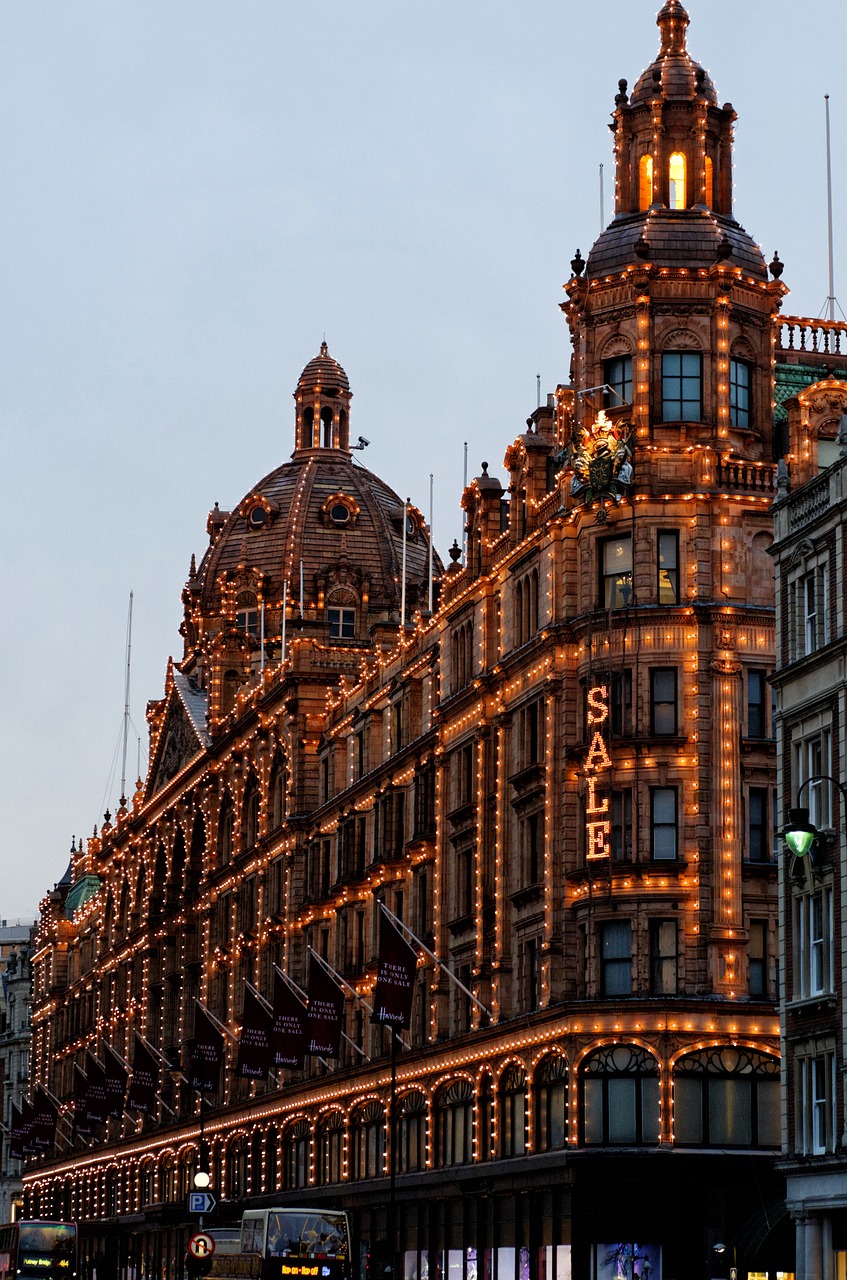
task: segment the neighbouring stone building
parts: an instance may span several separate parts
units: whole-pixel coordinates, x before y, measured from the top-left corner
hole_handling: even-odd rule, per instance
[[[777,464],[808,372],[803,353],[823,332],[802,319],[782,320],[782,263],[767,263],[733,213],[732,138],[735,114],[687,50],[688,15],[679,0],[667,0],[659,15],[660,51],[632,89],[622,80],[615,100],[616,214],[585,260],[576,252],[563,306],[572,339],[571,373],[507,448],[502,481],[485,462],[464,493],[467,563],[435,564],[437,608],[428,613],[429,542],[422,517],[351,458],[349,380],[324,346],[297,384],[293,459],[260,481],[232,511],[210,513],[208,547],[183,591],[183,658],[168,665],[164,700],[150,705],[151,769],[131,800],[74,853],[72,883],[44,899],[35,960],[34,1076],[69,1104],[75,1066],[106,1042],[127,1058],[137,1028],[171,1065],[154,1118],[111,1120],[96,1142],[28,1163],[25,1181],[29,1211],[82,1219],[89,1244],[119,1263],[132,1249],[145,1276],[169,1275],[185,1249],[184,1197],[199,1155],[197,1100],[182,1080],[196,996],[230,1029],[238,1026],[245,979],[268,995],[275,964],[304,986],[310,946],[366,1001],[375,979],[377,900],[383,900],[474,995],[471,1001],[422,950],[411,1027],[397,1065],[397,1221],[404,1280],[564,1280],[574,1276],[724,1276],[729,1265],[772,1278],[793,1271],[793,1236],[776,1161],[780,1150],[776,746],[770,688],[776,646],[771,539]],[[205,1120],[215,1190],[232,1218],[247,1204],[320,1202],[352,1209],[360,1265],[387,1235],[390,1070],[384,1033],[351,994],[343,1059],[259,1086],[231,1074]]]
[[[31,956],[34,939],[34,924],[30,921],[2,921],[0,925],[0,1079],[3,1091],[2,1120],[3,1128],[0,1132],[0,1222],[10,1222],[22,1206],[22,1161],[10,1154],[9,1139],[13,1104],[19,1107],[22,1099],[29,1094],[30,1017],[31,1007]]]
[[[780,791],[785,809],[804,808],[812,825],[821,832],[809,856],[784,860],[781,889],[783,1001],[784,1162],[789,1210],[796,1225],[797,1275],[831,1280],[847,1276],[847,1161],[845,1155],[844,1053],[847,1042],[845,967],[847,960],[847,883],[844,836],[847,799],[847,692],[845,688],[845,560],[847,533],[847,325],[819,321],[798,329],[786,380],[786,470],[774,514],[777,617],[777,662],[774,682],[780,705],[779,761]]]

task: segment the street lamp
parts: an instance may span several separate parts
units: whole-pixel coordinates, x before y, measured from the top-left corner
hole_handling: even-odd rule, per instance
[[[819,830],[810,820],[810,812],[808,807],[802,807],[801,802],[805,790],[814,783],[829,782],[838,789],[847,808],[847,789],[839,780],[828,774],[811,775],[802,783],[797,794],[797,806],[789,810],[788,821],[782,833],[789,850],[795,858],[801,859],[809,855],[813,866],[821,865],[823,858]]]

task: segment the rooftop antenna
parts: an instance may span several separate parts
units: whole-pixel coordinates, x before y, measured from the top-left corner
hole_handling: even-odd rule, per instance
[[[126,805],[126,765],[130,716],[130,686],[132,615],[133,609],[133,592],[130,590],[127,625],[126,654],[125,697],[122,754],[122,765],[120,803],[122,807]]]
[[[828,223],[829,279],[829,291],[827,302],[830,323],[835,321],[835,306],[836,302],[834,284],[834,248],[833,215],[832,174],[831,145],[830,99],[829,93],[825,94],[826,116],[827,185]]]
[[[467,488],[468,478],[468,442],[464,441],[464,448],[463,492]],[[467,531],[466,522],[463,517],[462,565],[465,566],[467,554]]]
[[[604,166],[602,162],[599,167],[600,210],[600,231],[602,232],[605,228],[605,210],[604,187]]]
[[[536,375],[537,385],[537,408],[541,408],[541,375],[540,373]]]
[[[433,504],[434,484],[433,475],[431,472],[430,478],[429,529],[428,585],[428,611],[431,616],[433,609],[433,558],[434,554],[433,545]]]

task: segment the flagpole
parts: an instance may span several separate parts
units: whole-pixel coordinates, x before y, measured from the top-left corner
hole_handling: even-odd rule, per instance
[[[390,1144],[389,1161],[390,1183],[388,1226],[388,1237],[392,1280],[397,1280],[397,1218],[396,1195],[397,1149],[396,1087],[397,1079],[397,1053],[398,1035],[393,1025],[390,1030],[391,1038],[390,1120]]]
[[[414,933],[411,929],[400,920],[381,900],[379,906],[389,917],[415,944],[421,948],[459,989],[483,1012],[489,1017],[493,1016],[490,1011]]]

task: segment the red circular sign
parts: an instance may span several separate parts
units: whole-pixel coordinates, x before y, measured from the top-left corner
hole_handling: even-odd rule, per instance
[[[202,1232],[191,1237],[188,1243],[188,1251],[191,1256],[199,1260],[210,1258],[214,1255],[216,1246],[215,1241],[209,1234]]]

